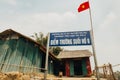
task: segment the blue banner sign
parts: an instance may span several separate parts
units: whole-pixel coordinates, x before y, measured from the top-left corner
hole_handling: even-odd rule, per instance
[[[60,32],[50,33],[50,39],[49,46],[69,46],[82,45],[80,46],[85,45],[91,45],[91,42],[90,31],[77,31],[73,32]]]

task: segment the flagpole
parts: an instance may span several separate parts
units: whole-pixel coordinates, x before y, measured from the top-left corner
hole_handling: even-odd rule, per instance
[[[95,48],[94,35],[93,27],[92,20],[91,9],[89,5],[89,9],[90,19],[91,31],[91,35],[92,47],[94,60],[95,65],[96,73],[97,80],[100,80],[99,71],[97,60]],[[88,1],[89,3],[89,0]]]

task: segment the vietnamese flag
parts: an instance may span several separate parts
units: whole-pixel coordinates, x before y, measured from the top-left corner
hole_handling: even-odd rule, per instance
[[[78,8],[78,12],[84,11],[85,10],[89,8],[89,2],[88,1],[81,4],[80,5]]]

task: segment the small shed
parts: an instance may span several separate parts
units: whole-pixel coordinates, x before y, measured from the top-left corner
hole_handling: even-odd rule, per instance
[[[92,54],[90,51],[86,50],[78,50],[68,51],[69,50],[60,52],[60,54],[56,57],[60,59],[61,59],[60,71],[63,72],[64,77],[65,76],[69,76],[67,77],[72,76],[90,76],[92,72],[91,73],[91,68],[90,61],[89,57],[93,55]]]

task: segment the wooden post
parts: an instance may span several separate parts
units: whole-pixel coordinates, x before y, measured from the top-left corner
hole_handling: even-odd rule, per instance
[[[116,79],[113,72],[112,66],[109,62],[109,66],[111,74],[113,78],[113,80],[117,80]]]

